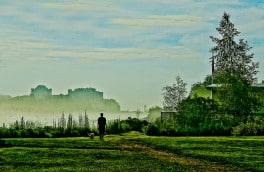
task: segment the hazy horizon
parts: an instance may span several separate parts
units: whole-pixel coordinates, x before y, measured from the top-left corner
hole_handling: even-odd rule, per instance
[[[203,80],[211,72],[210,57],[210,48],[214,46],[209,36],[218,36],[216,29],[225,11],[231,15],[231,21],[241,33],[236,39],[246,39],[249,45],[253,47],[250,53],[254,53],[254,61],[260,62],[258,81],[264,80],[264,36],[263,32],[264,20],[264,2],[257,0],[226,0],[222,1],[210,0],[201,1],[189,0],[162,0],[150,1],[146,0],[124,1],[88,1],[84,0],[74,1],[53,1],[49,0],[33,1],[17,1],[1,0],[0,5],[0,20],[1,24],[0,31],[0,94],[14,96],[30,95],[30,90],[38,85],[44,85],[53,90],[53,94],[67,94],[68,89],[83,88],[91,87],[104,93],[104,99],[113,98],[120,104],[122,110],[128,110],[143,109],[145,104],[148,108],[157,105],[162,106],[162,87],[173,84],[178,74],[188,85],[188,91],[192,84]]]

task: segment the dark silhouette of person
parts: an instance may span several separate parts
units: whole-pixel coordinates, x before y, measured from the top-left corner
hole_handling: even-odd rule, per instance
[[[107,118],[103,117],[103,113],[101,113],[99,118],[98,119],[98,128],[99,132],[100,140],[104,140],[103,139],[105,133],[106,123],[106,119]]]

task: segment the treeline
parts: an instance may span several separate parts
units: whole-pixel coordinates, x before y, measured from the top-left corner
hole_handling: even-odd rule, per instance
[[[66,137],[72,137],[87,136],[87,133],[91,131],[91,129],[86,127],[81,128],[79,127],[68,127],[64,128],[64,127],[44,126],[38,123],[39,122],[26,121],[24,125],[20,123],[21,121],[17,124],[17,120],[14,124],[9,127],[0,127],[0,138],[45,138]]]
[[[79,120],[77,121],[73,118],[71,114],[70,114],[66,117],[64,113],[63,112],[61,116],[57,121],[53,119],[53,125],[51,126],[43,125],[39,122],[34,122],[29,120],[25,120],[23,116],[20,120],[16,120],[13,124],[12,122],[7,128],[4,123],[2,127],[0,127],[0,137],[6,137],[17,138],[21,137],[25,138],[30,137],[34,138],[35,137],[70,137],[87,136],[87,133],[91,132],[92,130],[89,123],[88,115],[85,112],[85,115],[81,115],[79,116]]]
[[[119,119],[108,122],[106,128],[106,134],[120,134],[132,131],[136,131],[144,133],[148,135],[165,136],[232,136],[251,136],[264,135],[264,117],[261,115],[252,115],[244,117],[240,117],[228,114],[218,114],[219,106],[217,106],[213,100],[199,97],[187,99],[182,102],[182,111],[176,114],[172,114],[169,118],[162,120],[159,116],[155,121],[151,122],[146,120],[141,120],[137,118],[129,118],[125,120],[119,120]],[[89,124],[88,116],[79,117],[79,122],[73,120],[70,114],[66,119],[63,114],[59,119],[57,123],[54,122],[53,126],[43,126],[40,122],[25,121],[23,117],[18,121],[16,121],[8,127],[3,124],[0,128],[0,138],[46,138],[69,137],[87,137],[89,132],[98,135],[98,131],[94,124],[91,128]],[[151,112],[148,116],[152,116]]]
[[[154,122],[150,123],[145,130],[146,135],[180,136],[217,136],[215,135],[224,136],[249,136],[264,135],[264,116],[260,114],[251,114],[244,116],[239,116],[226,113],[221,113],[223,108],[218,102],[211,99],[200,97],[195,97],[191,98],[189,97],[181,102],[179,108],[181,109],[179,112],[172,114],[164,120],[162,120],[159,118]]]
[[[89,122],[88,115],[80,115],[78,121],[74,120],[71,114],[69,114],[67,119],[63,113],[56,123],[55,119],[52,126],[47,126],[43,125],[39,122],[34,122],[29,120],[25,120],[23,116],[20,120],[17,120],[13,123],[9,125],[9,127],[5,126],[5,123],[0,129],[0,138],[47,138],[70,137],[87,137],[89,133],[93,133],[98,136],[98,131],[95,125],[91,127]],[[119,120],[109,121],[106,126],[106,134],[119,134],[131,131],[136,131],[143,132],[144,128],[146,128],[149,123],[145,120],[141,120],[134,118],[129,117],[128,119],[124,120]]]

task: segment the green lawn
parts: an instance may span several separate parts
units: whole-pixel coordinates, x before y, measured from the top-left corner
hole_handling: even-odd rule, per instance
[[[0,171],[207,171],[204,169],[212,169],[212,171],[264,171],[264,137],[151,137],[132,132],[132,133],[121,136],[113,135],[109,135],[105,137],[105,141],[100,141],[97,137],[92,140],[88,138],[59,138],[55,139],[51,138],[47,139],[32,138],[18,139],[0,139]]]
[[[40,138],[32,139],[1,139],[0,158],[0,171],[164,171],[186,171],[187,168],[177,164],[158,159],[143,153],[124,150],[117,146],[115,142],[121,138],[118,136],[108,136],[107,141],[99,141],[98,137],[93,140],[86,138],[70,138],[48,139],[38,139]]]
[[[236,166],[246,170],[259,171],[264,171],[264,136],[259,136],[255,137],[250,137],[149,137],[134,139],[135,141],[146,144],[155,148],[156,149],[166,150],[172,152],[176,154],[205,160],[213,162],[217,162],[223,164],[228,164]]]

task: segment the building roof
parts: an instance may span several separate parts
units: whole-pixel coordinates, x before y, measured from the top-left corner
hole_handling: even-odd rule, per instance
[[[222,87],[222,84],[210,84],[212,85],[207,85],[206,88],[210,89]],[[260,83],[262,84],[252,84],[252,87],[263,89],[264,89],[264,84]]]
[[[48,90],[48,88],[44,85],[39,85],[34,89],[44,89]]]

